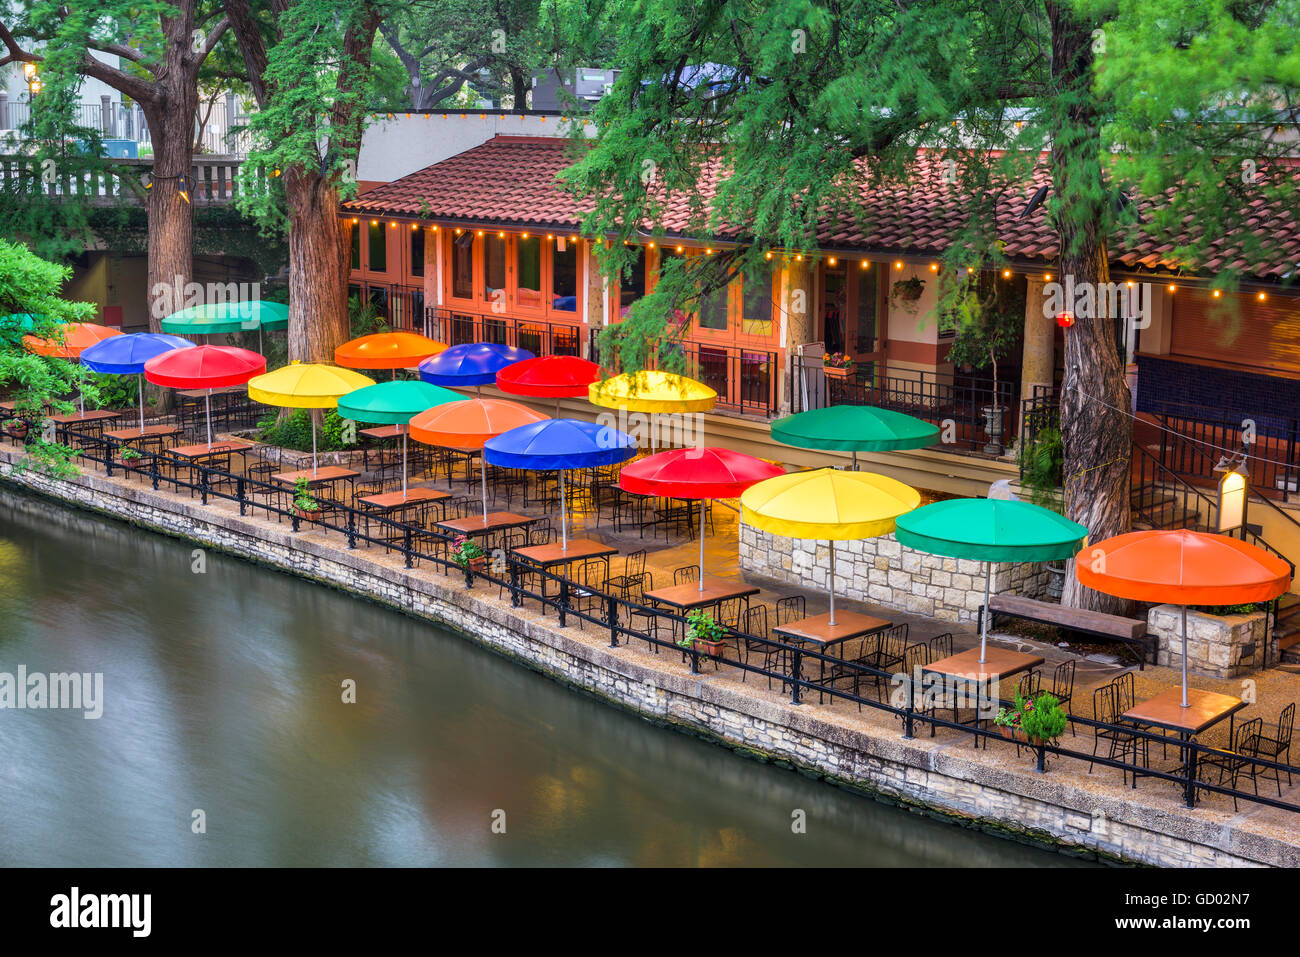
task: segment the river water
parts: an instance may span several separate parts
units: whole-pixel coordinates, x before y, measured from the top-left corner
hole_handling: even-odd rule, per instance
[[[199,566],[191,545],[0,491],[0,673],[103,673],[102,717],[93,720],[74,710],[0,710],[0,865],[864,865],[1049,866],[1075,863],[1067,857],[906,812],[658,727],[563,687],[441,629],[343,594],[210,552]],[[356,703],[343,702],[346,681],[355,682]]]

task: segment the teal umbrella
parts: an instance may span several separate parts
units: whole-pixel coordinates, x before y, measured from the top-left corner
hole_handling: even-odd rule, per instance
[[[857,453],[861,451],[887,451],[919,448],[933,444],[939,437],[938,427],[918,418],[900,412],[868,406],[838,405],[802,412],[774,421],[771,426],[771,436],[781,443],[799,448],[852,451],[853,455],[853,469],[857,469]]]
[[[937,502],[897,517],[895,533],[900,544],[916,550],[947,557],[980,560],[985,566],[985,612],[982,616],[980,662],[985,661],[990,587],[990,562],[1036,562],[1069,559],[1080,549],[1088,533],[1086,528],[1048,509],[1023,501],[963,498]]]
[[[261,334],[263,330],[285,329],[288,325],[288,305],[258,300],[234,301],[188,307],[161,319],[161,328],[164,333],[183,335],[203,335],[239,332],[257,329],[259,333],[259,352],[261,348]]]
[[[425,410],[444,403],[463,400],[463,396],[448,389],[422,381],[394,380],[357,389],[338,400],[337,412],[341,417],[371,424],[407,425],[412,417]],[[402,430],[403,471],[403,499],[407,493],[407,432]]]

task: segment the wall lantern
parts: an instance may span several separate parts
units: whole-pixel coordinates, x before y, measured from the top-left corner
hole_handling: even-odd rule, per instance
[[[1249,482],[1244,470],[1245,466],[1244,462],[1233,467],[1222,461],[1214,470],[1223,472],[1218,486],[1217,531],[1224,534],[1245,528],[1249,490]]]
[[[1068,329],[1074,324],[1075,318],[1072,312],[1066,312],[1057,314],[1056,319],[1057,325],[1064,329]]]

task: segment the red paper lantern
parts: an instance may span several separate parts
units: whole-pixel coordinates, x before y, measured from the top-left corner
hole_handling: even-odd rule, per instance
[[[1057,323],[1062,329],[1067,329],[1073,325],[1075,317],[1072,312],[1062,312],[1056,316]]]

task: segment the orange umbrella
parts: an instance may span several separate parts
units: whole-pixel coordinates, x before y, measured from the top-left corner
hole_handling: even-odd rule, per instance
[[[517,403],[506,400],[475,398],[436,406],[413,417],[409,423],[409,437],[424,443],[441,447],[467,450],[482,449],[487,440],[518,427],[549,419],[549,417]],[[486,518],[487,510],[485,461],[480,459],[483,511]]]
[[[23,336],[23,342],[28,350],[42,356],[69,359],[78,359],[83,350],[105,339],[122,334],[120,330],[93,323],[68,323],[64,328],[64,337],[62,342],[52,338],[41,338],[31,335]]]
[[[394,369],[415,367],[426,358],[444,351],[448,346],[416,333],[399,331],[373,334],[351,340],[336,348],[334,358],[336,364],[352,369]]]
[[[1183,684],[1183,707],[1188,707],[1186,606],[1190,604],[1215,606],[1268,601],[1287,591],[1294,575],[1288,562],[1252,544],[1223,535],[1176,529],[1131,532],[1085,547],[1076,558],[1075,573],[1081,584],[1103,593],[1147,602],[1168,603],[1182,605]]]

